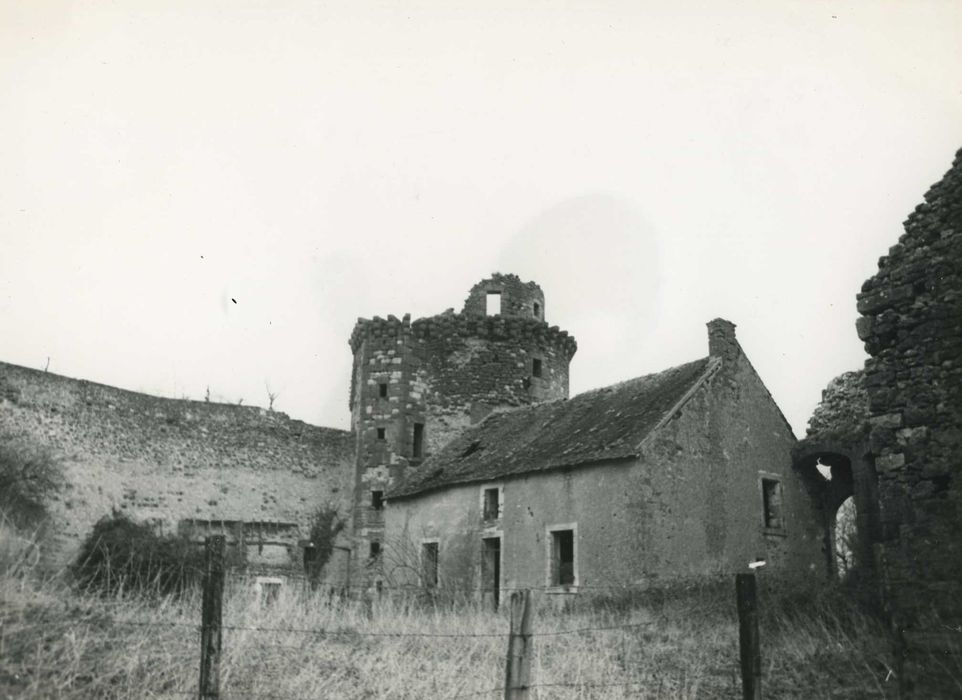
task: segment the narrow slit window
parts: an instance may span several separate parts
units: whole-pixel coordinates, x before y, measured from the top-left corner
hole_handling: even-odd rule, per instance
[[[386,436],[386,429],[383,427],[378,427],[377,430],[377,439],[382,441],[385,440]]]
[[[486,298],[486,315],[491,316],[501,314],[502,306],[501,292],[488,292]]]
[[[374,541],[370,542],[369,549],[369,559],[373,561],[379,559],[381,552],[381,542]]]
[[[381,398],[386,398],[388,395],[388,383],[378,383],[378,396]]]
[[[540,318],[541,316],[541,308],[539,303],[534,301],[533,306],[533,313],[535,318]]]
[[[551,581],[552,585],[573,585],[575,580],[574,543],[574,530],[559,530],[551,532],[552,542]]]
[[[437,588],[439,579],[438,576],[438,568],[439,546],[437,542],[422,543],[422,580],[425,587],[430,588]]]
[[[424,424],[420,423],[414,423],[413,435],[412,458],[415,459],[423,459],[424,435]]]
[[[532,376],[538,378],[542,377],[542,360],[539,358],[533,358],[532,363]]]
[[[764,522],[766,528],[776,529],[780,529],[784,527],[784,522],[782,508],[782,495],[780,482],[776,479],[762,478],[762,487]]]
[[[383,509],[384,504],[383,495],[383,491],[379,490],[371,490],[371,506],[373,509],[378,511]]]

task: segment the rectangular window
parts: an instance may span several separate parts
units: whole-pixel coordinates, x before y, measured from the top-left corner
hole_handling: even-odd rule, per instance
[[[423,585],[428,588],[437,588],[439,580],[438,574],[439,550],[439,546],[438,542],[424,542],[422,546],[421,558],[422,576]]]
[[[483,520],[487,521],[499,519],[499,488],[488,488],[483,490]]]
[[[539,358],[534,358],[532,361],[532,376],[541,378],[542,374],[542,360]]]
[[[386,429],[382,427],[378,427],[380,428],[377,428],[377,439],[382,441],[385,440],[386,436]]]
[[[501,292],[488,292],[486,299],[486,315],[490,316],[501,314]]]
[[[534,317],[536,318],[540,318],[541,314],[541,310],[540,305],[538,302],[534,302],[533,305],[533,309]]]
[[[486,602],[490,601],[490,606],[497,610],[499,605],[501,576],[500,572],[501,548],[501,537],[496,537],[482,539],[482,558],[481,569],[482,595]]]
[[[381,553],[381,542],[372,541],[369,545],[369,559],[373,561],[374,560],[378,559]]]
[[[379,383],[378,388],[378,393],[379,397],[384,398],[388,396],[388,383]]]
[[[384,502],[383,499],[383,491],[379,490],[371,490],[371,507],[375,510],[382,510]]]
[[[574,531],[569,529],[551,531],[551,570],[550,581],[551,585],[573,585],[575,581]]]
[[[420,423],[414,423],[413,437],[412,458],[415,459],[423,459],[424,428],[424,424]]]
[[[784,528],[784,521],[782,509],[782,494],[780,482],[776,479],[763,477],[761,481],[762,488],[764,523],[766,528],[776,529],[780,529]]]

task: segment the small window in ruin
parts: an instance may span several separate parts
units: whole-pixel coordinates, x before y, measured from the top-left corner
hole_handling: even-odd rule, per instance
[[[483,489],[483,519],[486,521],[497,520],[499,516],[499,488],[496,487]]]
[[[541,308],[539,303],[534,301],[533,306],[533,313],[535,318],[540,318],[541,316]]]
[[[501,314],[501,291],[492,291],[487,293],[486,300],[486,315],[490,316]]]
[[[533,358],[532,363],[532,376],[539,378],[542,376],[542,360],[539,358]]]
[[[386,398],[388,395],[388,383],[379,383],[378,387],[379,397],[382,398]]]
[[[381,543],[376,541],[369,542],[369,559],[373,561],[379,559],[381,552]]]
[[[414,423],[413,437],[412,458],[415,459],[423,459],[424,428],[424,424],[420,423]]]
[[[383,427],[378,427],[377,430],[377,439],[382,441],[385,440],[386,436],[386,429]]]
[[[383,491],[379,490],[371,490],[371,507],[375,510],[382,510],[384,504],[383,495]]]
[[[766,528],[776,529],[780,529],[784,527],[784,522],[782,510],[782,499],[781,484],[777,479],[769,478],[762,478],[762,488],[763,504],[764,524]]]
[[[551,572],[550,581],[551,585],[573,585],[575,581],[574,538],[574,531],[570,529],[551,531]]]
[[[257,595],[262,605],[269,605],[275,603],[279,597],[281,589],[283,585],[283,579],[276,577],[259,576],[254,579],[254,584]]]
[[[424,542],[422,546],[421,558],[422,578],[423,585],[428,588],[434,588],[438,586],[439,552],[439,546],[438,542]]]

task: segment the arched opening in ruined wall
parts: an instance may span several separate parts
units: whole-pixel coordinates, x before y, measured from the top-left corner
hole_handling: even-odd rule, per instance
[[[806,441],[799,444],[794,454],[795,468],[803,479],[822,516],[823,549],[828,577],[835,579],[845,578],[857,570],[869,574],[874,567],[872,552],[874,514],[877,508],[875,501],[877,487],[873,471],[860,456],[860,450],[847,450],[836,445]]]
[[[840,505],[836,511],[833,522],[831,543],[834,560],[834,573],[839,579],[843,579],[851,573],[856,567],[857,562],[856,555],[858,550],[857,509],[853,495],[849,496]]]

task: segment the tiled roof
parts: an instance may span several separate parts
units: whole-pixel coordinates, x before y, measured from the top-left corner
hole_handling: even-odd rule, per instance
[[[453,484],[487,481],[511,475],[636,456],[644,439],[713,365],[708,357],[674,368],[584,393],[567,400],[558,400],[492,414],[479,424],[468,429],[411,472],[387,494],[388,498],[399,498]]]

